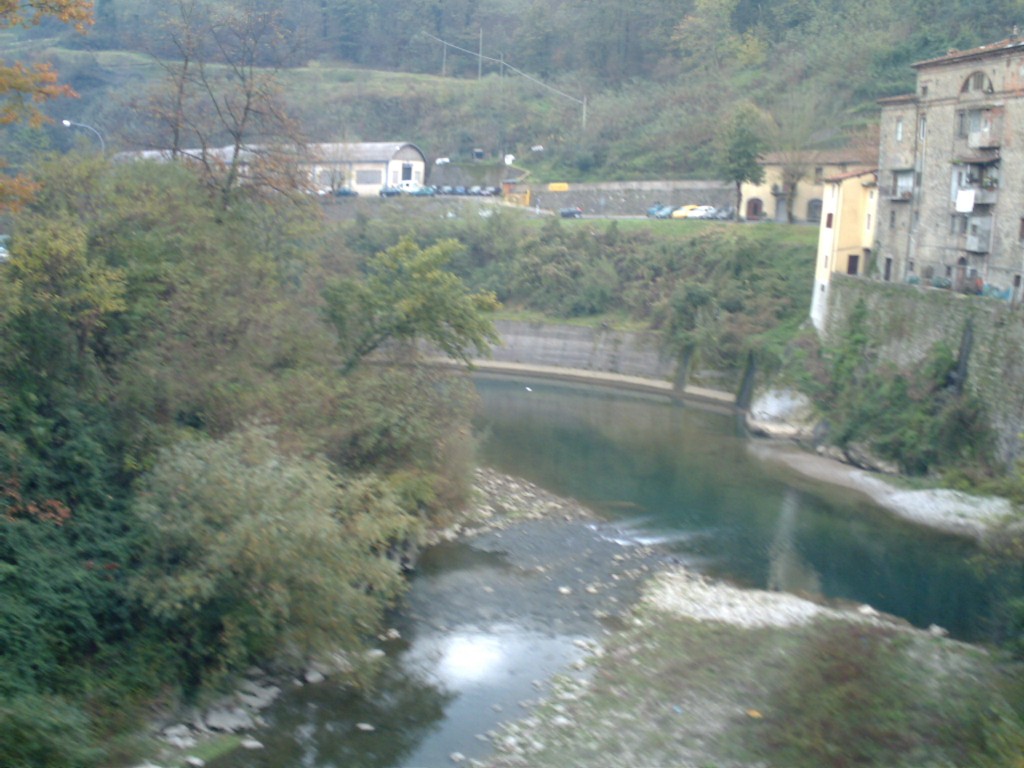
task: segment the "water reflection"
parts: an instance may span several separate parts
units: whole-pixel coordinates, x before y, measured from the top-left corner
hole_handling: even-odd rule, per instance
[[[797,516],[799,509],[799,496],[791,489],[787,489],[784,495],[776,529],[769,551],[769,572],[767,582],[768,589],[776,591],[784,591],[811,597],[821,596],[821,580],[819,575],[809,563],[802,558],[797,547],[796,530]]]
[[[782,589],[867,604],[923,627],[938,623],[960,639],[977,640],[988,637],[991,587],[971,568],[972,543],[902,523],[865,497],[806,478],[777,465],[764,463],[751,456],[733,418],[659,400],[535,381],[526,396],[521,384],[480,377],[482,461],[501,470],[527,478],[560,494],[574,497],[605,514],[618,535],[641,542],[658,542],[675,553],[680,560],[744,586]]]

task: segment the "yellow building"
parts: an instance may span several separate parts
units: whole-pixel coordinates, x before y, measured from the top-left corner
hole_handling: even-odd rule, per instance
[[[852,172],[824,179],[821,218],[810,317],[819,334],[824,330],[828,303],[828,292],[832,273],[839,273],[858,276],[866,274],[870,267],[877,223],[878,193],[876,169]]]
[[[854,150],[808,150],[769,153],[763,156],[762,165],[765,171],[764,180],[759,184],[742,184],[740,217],[749,220],[770,220],[780,222],[818,223],[822,216],[824,179],[852,172],[875,168],[876,160],[865,158]]]

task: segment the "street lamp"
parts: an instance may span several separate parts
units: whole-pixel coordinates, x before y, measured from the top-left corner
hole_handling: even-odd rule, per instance
[[[91,131],[98,139],[101,147],[101,151],[105,154],[106,150],[105,142],[103,137],[97,129],[89,125],[83,123],[72,121],[68,119],[63,119],[62,124],[66,127],[76,127],[85,129]]]

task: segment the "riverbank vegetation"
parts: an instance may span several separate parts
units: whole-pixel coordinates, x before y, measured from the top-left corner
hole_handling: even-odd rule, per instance
[[[473,293],[443,265],[453,246],[393,242],[365,262],[322,226],[318,206],[303,196],[262,197],[253,190],[234,190],[226,209],[200,176],[176,165],[108,164],[101,158],[67,156],[41,160],[33,179],[37,195],[14,216],[10,259],[0,265],[0,602],[0,763],[11,766],[83,766],[117,762],[122,734],[148,706],[199,700],[250,663],[292,668],[327,652],[347,651],[354,660],[402,589],[402,561],[423,530],[465,503],[472,469],[471,388],[452,374],[416,363],[419,338],[456,353],[486,346],[495,334],[485,313],[494,297]]]
[[[591,220],[564,221],[508,208],[480,218],[470,206],[459,215],[418,218],[415,205],[387,205],[380,218],[363,216],[338,225],[344,239],[365,258],[400,237],[410,236],[423,247],[450,236],[461,244],[449,264],[473,289],[494,292],[508,316],[530,316],[544,320],[655,331],[666,354],[685,364],[689,380],[738,392],[748,367],[755,364],[761,381],[774,381],[808,395],[828,429],[819,437],[867,465],[880,463],[908,476],[938,478],[958,488],[986,490],[1021,497],[1016,474],[999,465],[993,433],[981,403],[963,386],[956,352],[946,343],[931,348],[927,363],[908,371],[879,361],[879,341],[867,334],[862,307],[851,316],[849,331],[824,344],[809,325],[809,275],[813,274],[817,231],[813,227],[697,221]]]

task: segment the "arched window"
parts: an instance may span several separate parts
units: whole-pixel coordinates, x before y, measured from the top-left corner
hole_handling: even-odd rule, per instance
[[[760,198],[750,198],[746,204],[746,220],[758,220],[762,218],[764,213],[763,204]]]
[[[983,71],[975,71],[966,78],[961,89],[961,94],[974,93],[992,93],[994,89],[990,78]]]
[[[820,222],[822,211],[822,199],[811,199],[807,205],[807,221],[810,223],[815,223]]]

